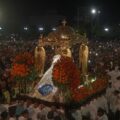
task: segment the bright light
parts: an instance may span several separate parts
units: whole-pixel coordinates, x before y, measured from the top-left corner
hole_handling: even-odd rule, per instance
[[[104,29],[107,33],[109,30],[109,28],[104,28]]]
[[[2,27],[0,27],[0,30],[2,30]]]
[[[45,29],[43,27],[39,27],[38,29],[39,31],[43,31]]]
[[[24,31],[25,29],[27,32],[28,28],[29,27],[24,27]]]
[[[68,39],[68,37],[67,36],[62,34],[61,37],[63,39]]]
[[[98,53],[94,54],[97,56],[98,56]]]
[[[97,81],[93,78],[92,77],[91,82]]]
[[[92,9],[91,12],[92,14],[96,14],[96,9]]]
[[[82,86],[83,88],[83,85],[79,85],[78,88],[79,90]]]
[[[88,60],[88,63],[91,63],[91,60]]]
[[[56,31],[56,28],[52,28],[53,31]]]

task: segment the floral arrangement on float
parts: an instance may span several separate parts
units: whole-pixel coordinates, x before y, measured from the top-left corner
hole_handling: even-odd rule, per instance
[[[80,73],[76,66],[75,65],[72,61],[72,59],[68,57],[61,56],[60,60],[54,65],[53,72],[53,79],[54,85],[58,87],[61,92],[62,92],[65,99],[64,100],[64,101],[68,101],[68,98],[70,101],[71,97],[71,90],[75,89],[78,85],[79,83],[80,85]]]
[[[34,68],[34,59],[32,53],[26,52],[22,53],[17,54],[13,60],[10,73],[11,73],[11,80],[13,80],[17,82],[19,84],[17,84],[19,87],[19,93],[23,92],[26,93],[27,91],[27,84],[32,81],[36,79],[37,75],[37,74]]]
[[[103,77],[102,79],[98,78],[99,79],[88,77],[89,82],[89,86],[85,84],[87,83],[84,80],[84,85],[80,77],[81,75],[79,70],[73,62],[71,58],[67,57],[61,56],[61,59],[54,65],[53,72],[53,81],[55,85],[56,86],[62,91],[65,102],[69,102],[67,101],[74,103],[81,103],[93,96],[99,93],[104,90],[107,86],[108,83],[106,78]]]

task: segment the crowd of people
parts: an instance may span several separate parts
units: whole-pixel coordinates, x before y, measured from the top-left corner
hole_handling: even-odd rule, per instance
[[[113,83],[120,81],[117,79],[113,81],[115,82],[110,82],[106,91],[106,92],[98,96],[91,101],[84,105],[75,109],[69,109],[65,108],[62,106],[47,106],[39,101],[37,101],[33,99],[25,99],[27,100],[21,99],[16,99],[12,100],[10,104],[5,104],[4,101],[0,101],[0,113],[1,117],[0,120],[120,120],[120,92],[119,94],[120,87],[119,89],[115,87]]]
[[[120,41],[111,40],[109,41],[90,41],[88,47],[89,45],[89,72],[98,75],[108,74],[110,76],[109,81],[109,85],[104,94],[98,96],[94,99],[85,105],[81,106],[80,108],[74,109],[69,109],[61,107],[50,106],[46,106],[43,104],[30,99],[27,99],[26,101],[14,99],[11,101],[5,101],[5,99],[0,99],[0,120],[17,120],[15,119],[22,120],[75,120],[120,120],[120,70],[119,72],[120,64],[119,60],[120,56]],[[37,41],[20,42],[12,41],[13,42],[8,41],[7,42],[1,43],[0,46],[0,98],[4,97],[6,95],[4,94],[9,94],[10,98],[13,98],[13,90],[12,92],[13,85],[10,80],[10,76],[9,72],[11,67],[13,57],[20,52],[28,51],[33,53],[34,56],[34,50],[37,43]],[[45,69],[46,69],[50,66],[52,58],[54,54],[54,49],[50,48],[49,46],[45,47],[47,53],[47,57]],[[78,64],[79,46],[80,45],[76,45],[71,48],[73,57],[76,64]]]

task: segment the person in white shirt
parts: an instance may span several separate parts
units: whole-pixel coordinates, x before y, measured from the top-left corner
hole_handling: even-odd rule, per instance
[[[104,110],[102,108],[98,108],[97,115],[97,116],[96,120],[108,120],[108,119],[107,115],[106,115]]]
[[[112,88],[112,84],[113,83],[109,82],[108,87],[106,90],[106,95],[104,96],[108,99],[107,100],[109,104],[109,99],[111,96],[114,90],[113,86]]]
[[[14,117],[9,117],[9,120],[16,120],[16,118]]]
[[[51,109],[48,107],[42,104],[40,104],[39,108],[38,106],[39,112],[37,112],[37,119],[39,120],[43,119],[47,120],[47,115],[48,113]]]
[[[115,120],[120,120],[120,95],[119,91],[115,91],[117,92],[116,95],[116,99],[114,104],[115,108],[115,112],[114,117]]]
[[[34,107],[29,108],[29,112],[31,112],[31,115],[30,115],[32,119],[33,120],[37,120],[37,116],[40,111],[39,107],[39,103],[35,102],[33,106]]]
[[[109,99],[110,99],[110,110],[111,110],[114,115],[116,111],[116,102],[118,98],[117,99],[118,91],[115,90]]]
[[[107,73],[111,78],[109,81],[113,83],[114,83],[114,82],[117,78],[118,77],[120,76],[120,72],[118,66],[116,66],[114,70],[110,71],[107,71]]]
[[[73,111],[72,114],[72,115],[75,119],[76,120],[82,120],[82,116],[81,111],[80,109],[77,109]]]
[[[5,107],[6,106],[0,103],[0,114],[5,111],[7,111],[7,108]]]
[[[107,114],[108,112],[108,104],[107,100],[103,94],[102,96],[98,97],[97,100],[97,105],[98,109],[99,107],[105,110]]]
[[[95,99],[93,100],[92,100],[88,106],[88,108],[90,115],[91,120],[95,120],[95,119],[97,115],[97,110],[96,99]]]

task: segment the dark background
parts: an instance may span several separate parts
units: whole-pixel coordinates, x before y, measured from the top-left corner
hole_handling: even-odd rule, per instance
[[[101,24],[106,25],[108,25],[119,24],[120,18],[120,8],[119,3],[115,0],[110,1],[110,0],[66,0],[0,0],[0,26],[3,26],[10,30],[15,30],[22,29],[24,25],[25,26],[34,25],[38,26],[46,24],[53,26],[61,19],[66,18],[69,23],[72,24],[77,24],[75,18],[77,17],[78,13],[78,7],[80,12],[79,16],[81,19],[82,15],[90,15],[90,9],[93,7],[101,11],[99,19],[100,19]]]

